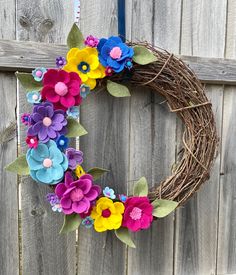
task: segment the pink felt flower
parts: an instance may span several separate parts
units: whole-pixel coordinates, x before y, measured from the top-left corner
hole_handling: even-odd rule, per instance
[[[41,93],[43,100],[48,100],[54,104],[55,109],[61,109],[65,110],[73,106],[77,106],[81,103],[82,99],[80,95],[80,90],[81,80],[78,74],[73,72],[69,73],[63,70],[50,69],[44,76],[43,81],[43,88]]]
[[[38,140],[37,137],[33,137],[27,136],[26,141],[27,144],[29,148],[35,148],[33,149],[37,148],[38,144]]]
[[[153,212],[153,207],[147,197],[131,197],[126,200],[125,204],[125,209],[124,213],[122,227],[126,227],[130,230],[135,232],[140,230],[142,229],[146,229],[150,227],[152,220],[153,222],[152,210]]]
[[[93,177],[88,174],[81,176],[78,180],[74,180],[70,172],[66,172],[65,177],[65,182],[58,184],[55,190],[56,195],[59,197],[62,208],[63,213],[68,215],[74,213],[82,214],[83,213],[88,213],[94,201],[98,197],[101,192],[101,188],[97,185],[93,185]]]

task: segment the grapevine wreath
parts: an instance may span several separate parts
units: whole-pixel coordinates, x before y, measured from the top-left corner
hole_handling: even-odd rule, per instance
[[[26,142],[29,148],[26,155],[21,155],[12,163],[7,166],[8,170],[16,172],[21,175],[30,175],[37,183],[50,185],[53,191],[46,196],[54,212],[64,213],[64,223],[60,233],[66,233],[77,229],[80,224],[88,228],[93,228],[98,232],[113,230],[119,239],[130,246],[135,247],[129,233],[149,228],[154,219],[164,217],[188,200],[209,177],[209,172],[215,157],[218,142],[215,123],[211,105],[206,96],[202,85],[190,68],[179,59],[165,51],[155,48],[147,43],[124,43],[120,37],[113,36],[99,39],[91,35],[84,40],[80,30],[74,24],[68,36],[67,43],[70,49],[66,57],[57,57],[56,62],[56,68],[36,68],[31,73],[17,73],[17,77],[27,91],[27,101],[33,105],[32,113],[22,113],[21,120],[27,127],[27,133]],[[78,121],[79,113],[79,106],[95,87],[106,87],[109,93],[116,97],[123,97],[130,96],[126,83],[138,86],[145,86],[164,96],[171,112],[175,112],[180,117],[184,124],[182,159],[178,164],[171,176],[150,190],[144,176],[136,182],[132,195],[118,194],[110,187],[103,189],[94,182],[107,170],[96,167],[86,171],[82,168],[83,152],[69,146],[69,139],[88,133]]]

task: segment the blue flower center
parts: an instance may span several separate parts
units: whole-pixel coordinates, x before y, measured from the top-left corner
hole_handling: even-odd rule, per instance
[[[64,140],[60,140],[59,143],[62,147],[65,143],[65,141]]]
[[[90,71],[90,67],[88,63],[84,62],[81,62],[78,66],[78,70],[82,72],[82,73],[86,73]]]

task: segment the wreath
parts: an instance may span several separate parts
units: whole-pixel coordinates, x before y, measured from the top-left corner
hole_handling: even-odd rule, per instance
[[[53,211],[64,214],[64,222],[60,233],[66,233],[76,230],[81,224],[87,228],[93,228],[98,232],[113,230],[118,238],[131,247],[135,247],[130,235],[130,231],[134,232],[149,228],[155,219],[165,217],[188,200],[209,177],[209,172],[215,157],[218,141],[215,122],[211,106],[200,82],[188,66],[174,55],[145,43],[124,43],[120,37],[113,36],[99,39],[91,35],[84,40],[83,36],[77,26],[74,24],[68,36],[67,43],[70,49],[66,57],[57,57],[55,69],[37,68],[30,73],[16,73],[17,77],[27,92],[27,101],[33,105],[32,113],[23,113],[20,120],[27,126],[27,133],[26,142],[29,148],[26,154],[20,156],[5,168],[10,171],[16,172],[20,175],[30,175],[37,183],[50,185],[53,191],[45,196],[51,206]],[[170,177],[148,190],[148,185],[144,176],[136,182],[132,195],[116,193],[112,188],[106,187],[102,190],[100,186],[94,182],[109,170],[95,167],[85,172],[82,167],[83,155],[81,151],[69,146],[70,139],[87,134],[85,128],[78,122],[79,114],[79,106],[90,93],[96,92],[95,87],[106,87],[108,92],[115,97],[125,97],[130,95],[127,82],[137,86],[145,86],[164,96],[171,112],[175,112],[181,119],[185,126],[183,137],[184,148],[181,152],[181,159]]]

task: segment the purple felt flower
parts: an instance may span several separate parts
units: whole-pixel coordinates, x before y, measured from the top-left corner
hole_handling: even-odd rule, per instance
[[[97,47],[98,43],[99,43],[99,39],[91,35],[87,36],[84,42],[86,46],[93,47]]]
[[[69,168],[73,170],[76,169],[77,166],[81,164],[82,164],[83,160],[83,152],[80,151],[73,148],[68,148],[65,153],[68,159],[69,164]]]
[[[88,174],[83,175],[77,180],[75,182],[70,172],[66,172],[64,182],[57,185],[55,191],[56,195],[59,197],[63,213],[69,215],[73,213],[77,213],[79,214],[88,212],[94,200],[98,197],[101,192],[101,188],[97,185],[93,185],[93,177]]]
[[[46,143],[49,139],[53,139],[53,140],[57,139],[59,135],[65,135],[67,132],[66,124],[67,126],[67,121],[65,118],[65,112],[62,110],[54,110],[53,105],[52,103],[48,102],[44,102],[42,103],[34,106],[33,111],[31,115],[31,125],[28,130],[28,136],[38,136],[38,139],[44,143]]]
[[[66,59],[64,57],[60,56],[56,58],[56,65],[58,68],[62,68],[65,64],[66,66]]]

